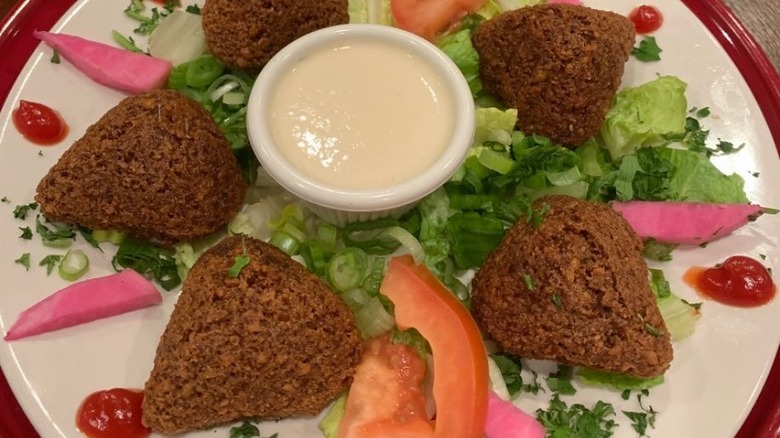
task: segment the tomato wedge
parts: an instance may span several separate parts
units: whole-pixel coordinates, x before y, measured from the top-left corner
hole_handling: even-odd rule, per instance
[[[394,303],[396,323],[400,329],[415,328],[429,342],[433,359],[433,393],[436,406],[436,420],[434,438],[483,438],[487,412],[489,384],[486,351],[480,332],[470,313],[457,299],[425,266],[416,264],[411,256],[405,255],[391,259],[380,291]]]
[[[433,427],[426,415],[425,398],[420,388],[425,375],[425,363],[416,350],[406,345],[391,343],[389,334],[369,340],[364,346],[362,360],[358,367],[346,402],[344,414],[339,426],[338,438],[431,438],[433,434]]]
[[[395,25],[400,28],[409,31],[425,38],[430,41],[434,41],[438,32],[443,30],[455,23],[464,16],[479,9],[487,0],[391,0],[390,5]]]

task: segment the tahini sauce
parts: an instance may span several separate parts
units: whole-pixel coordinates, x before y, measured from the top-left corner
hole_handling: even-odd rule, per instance
[[[302,59],[282,78],[270,97],[269,123],[272,137],[284,158],[300,171],[325,184],[343,188],[378,188],[391,186],[410,179],[427,169],[437,160],[450,140],[454,125],[455,112],[453,106],[454,98],[439,72],[419,56],[386,42],[356,39],[339,42],[321,49]]]

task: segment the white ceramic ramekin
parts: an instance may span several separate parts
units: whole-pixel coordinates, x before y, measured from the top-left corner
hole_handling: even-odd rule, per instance
[[[247,125],[250,143],[262,166],[281,186],[307,203],[312,211],[325,220],[340,225],[353,221],[369,220],[389,216],[399,216],[410,209],[421,199],[445,183],[457,169],[466,155],[472,142],[475,127],[474,102],[466,80],[451,59],[431,43],[413,34],[393,27],[367,24],[347,24],[318,30],[296,40],[275,55],[260,73],[254,85],[248,102]],[[442,153],[432,166],[408,180],[390,186],[374,189],[333,187],[304,175],[280,153],[271,134],[268,124],[271,100],[270,95],[276,84],[302,57],[340,41],[358,38],[373,39],[386,43],[390,43],[409,51],[431,65],[442,76],[444,85],[451,91],[455,108],[454,128],[449,142]]]

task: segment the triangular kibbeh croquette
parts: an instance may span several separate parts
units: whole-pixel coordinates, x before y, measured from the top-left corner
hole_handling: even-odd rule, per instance
[[[174,90],[157,90],[128,97],[110,110],[67,150],[38,185],[35,200],[40,204],[42,213],[49,220],[81,225],[91,229],[118,230],[145,239],[167,244],[190,240],[212,233],[226,224],[240,210],[246,188],[238,165],[229,144],[210,115],[199,103]]]
[[[156,432],[170,434],[202,429],[246,419],[277,419],[318,414],[350,384],[361,355],[361,340],[355,320],[346,304],[317,277],[277,248],[258,240],[247,237],[228,237],[202,255],[190,271],[169,322],[158,346],[153,369],[145,387],[142,421]],[[239,256],[249,256],[249,262],[234,279],[228,272]]]
[[[501,350],[524,358],[553,360],[562,363],[640,377],[658,376],[668,368],[673,356],[670,337],[650,286],[647,265],[641,254],[642,242],[624,219],[606,204],[585,201],[566,196],[548,196],[536,200],[534,217],[527,222],[523,217],[508,231],[499,247],[492,252],[472,282],[472,310],[481,329],[494,339]]]

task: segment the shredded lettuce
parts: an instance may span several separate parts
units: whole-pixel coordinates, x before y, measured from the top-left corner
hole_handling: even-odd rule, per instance
[[[393,20],[390,5],[390,0],[349,0],[348,7],[349,23],[368,23],[388,25],[393,25]]]
[[[482,92],[482,86],[479,74],[479,56],[471,41],[471,37],[472,33],[471,29],[466,28],[456,32],[442,37],[437,43],[438,47],[454,62],[466,79],[473,96],[476,97]]]
[[[668,161],[674,168],[669,178],[669,190],[673,194],[670,200],[681,201],[711,203],[745,203],[749,202],[744,190],[744,180],[738,174],[725,175],[710,161],[705,153],[664,147],[659,148],[653,148],[652,152],[657,156]]]
[[[327,413],[319,423],[319,427],[325,437],[326,438],[337,438],[339,426],[345,412],[347,395],[343,394],[332,404]]]
[[[651,378],[642,378],[613,373],[586,368],[578,368],[575,374],[577,375],[582,383],[595,386],[609,386],[619,390],[633,389],[631,390],[646,389],[662,384],[664,381],[664,376],[662,375]]]
[[[653,291],[656,296],[658,307],[673,341],[679,341],[689,336],[694,333],[696,323],[700,317],[699,309],[700,305],[687,303],[673,293],[668,282],[665,278],[663,271],[656,269],[650,269],[650,284]]]
[[[655,80],[635,87],[622,90],[617,93],[613,106],[608,112],[600,133],[613,161],[618,161],[624,156],[632,153],[640,147],[659,144],[663,141],[665,134],[684,132],[687,111],[687,101],[685,95],[686,83],[673,76],[662,76]]]

